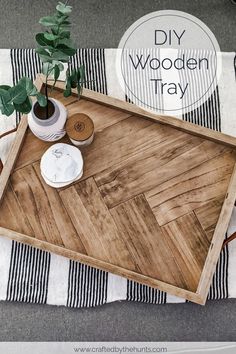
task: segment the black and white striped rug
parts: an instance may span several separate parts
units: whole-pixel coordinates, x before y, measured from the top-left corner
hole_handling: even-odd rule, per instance
[[[58,256],[0,237],[0,300],[60,305],[78,308],[95,306],[118,300],[125,300],[159,304],[174,302],[184,302],[184,300],[123,278]],[[234,53],[223,53],[223,74],[212,97],[197,110],[182,116],[181,118],[232,135],[236,135],[236,102],[235,98],[236,88],[236,62]],[[81,49],[73,59],[72,66],[76,67],[84,63],[86,70],[86,79],[88,88],[125,100],[126,96],[117,83],[115,65],[116,49]],[[11,50],[0,50],[0,82],[7,84],[16,83],[22,76],[26,75],[34,79],[41,68],[41,64],[33,49],[13,49]],[[236,241],[231,243],[222,252],[217,267],[209,294],[208,299],[225,299],[231,297],[236,297]],[[13,128],[20,117],[16,115],[8,118],[0,116],[0,133]],[[0,149],[0,156],[4,162],[12,137],[1,140]],[[236,208],[233,213],[228,231],[229,235],[236,231]]]

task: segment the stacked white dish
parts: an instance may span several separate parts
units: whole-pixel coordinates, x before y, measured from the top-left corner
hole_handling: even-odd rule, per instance
[[[79,149],[71,145],[62,143],[58,143],[51,146],[44,154],[41,159],[40,168],[41,174],[45,182],[50,186],[54,188],[59,188],[64,187],[78,180],[82,177],[83,173],[83,160],[82,155]]]

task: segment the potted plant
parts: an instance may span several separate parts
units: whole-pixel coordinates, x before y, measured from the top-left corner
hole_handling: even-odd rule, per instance
[[[31,79],[27,77],[22,77],[16,85],[12,86],[4,85],[0,85],[0,109],[3,114],[9,116],[15,111],[28,115],[28,120],[29,126],[33,133],[39,138],[46,141],[57,141],[65,135],[65,130],[64,128],[67,116],[67,111],[62,103],[50,97],[55,84],[59,78],[60,74],[64,69],[64,65],[67,64],[66,77],[64,96],[67,97],[71,95],[71,88],[77,88],[78,96],[80,95],[84,76],[84,70],[83,66],[76,70],[70,70],[70,58],[77,52],[70,38],[70,27],[69,16],[73,8],[66,4],[59,2],[54,15],[41,18],[39,23],[45,27],[45,31],[37,34],[36,39],[38,46],[36,50],[42,62],[42,72],[45,76],[45,93],[39,92]],[[49,78],[53,80],[53,85],[49,85]],[[32,103],[32,97],[37,98]]]

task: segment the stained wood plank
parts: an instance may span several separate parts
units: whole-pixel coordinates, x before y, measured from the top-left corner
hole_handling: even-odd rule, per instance
[[[230,151],[221,154],[209,160],[205,161],[200,165],[172,178],[163,183],[160,183],[154,188],[145,193],[145,195],[154,213],[159,224],[162,225],[183,215],[203,206],[208,202],[221,198],[226,194],[227,188],[233,171],[235,160],[235,153]]]
[[[40,169],[40,163],[34,163],[33,166],[39,180],[46,195],[52,211],[52,216],[55,221],[56,226],[58,230],[64,246],[65,248],[72,249],[78,252],[82,252],[86,254],[85,248],[79,237],[64,206],[57,190],[52,188],[46,184],[43,180],[41,176]]]
[[[21,152],[18,158],[15,166],[14,171],[28,165],[32,164],[40,159],[45,151],[52,145],[56,143],[54,142],[46,142],[39,139],[34,136],[32,132],[28,129],[25,138],[24,144],[21,150]],[[69,143],[69,140],[67,136],[60,140],[60,142]]]
[[[51,92],[50,97],[54,97],[52,98],[59,100],[62,104],[68,108],[68,106],[74,103],[77,104],[79,100],[78,97],[78,95],[72,95],[68,97],[64,97],[62,90],[54,89],[52,93]]]
[[[151,123],[145,120],[141,120],[134,117],[130,117],[125,120],[116,124],[113,126],[103,130],[102,132],[96,134],[94,143],[90,146],[83,150],[83,154],[85,163],[84,172],[84,178],[87,178],[96,174],[104,170],[111,169],[115,166],[119,166],[133,160],[137,160],[141,155],[146,156],[146,152],[147,150],[155,147],[157,143],[156,138],[161,143],[167,139],[167,132],[160,127],[157,127]],[[149,140],[146,139],[146,135],[149,135]]]
[[[111,214],[115,220],[116,224],[122,235],[129,250],[143,274],[160,280],[173,285],[190,290],[195,290],[192,286],[185,281],[184,277],[176,262],[174,255],[166,242],[165,237],[156,221],[154,216],[144,196],[140,195],[110,210]]]
[[[0,225],[3,227],[9,228],[11,230],[26,234],[34,238],[34,234],[29,222],[25,214],[22,209],[20,204],[12,188],[12,186],[10,182],[9,183],[6,190],[4,199],[3,200],[1,205],[0,216]]]
[[[196,292],[200,278],[207,254],[210,246],[210,242],[207,237],[207,236],[202,228],[193,212],[191,212],[161,227],[162,232],[164,233],[166,242],[167,242],[169,247],[175,256],[175,259],[178,266],[182,271],[183,276],[188,284],[192,284],[192,290]]]
[[[95,175],[95,180],[99,187],[101,193],[108,207],[111,208],[120,203],[141,193],[146,192],[168,181],[172,181],[175,177],[201,165],[203,163],[229,149],[222,145],[216,144],[210,141],[204,141],[191,135],[176,131],[178,136],[169,137],[163,141],[156,143],[153,148],[148,149],[142,154],[142,149],[138,150],[139,153],[136,159],[113,166],[105,171]],[[132,143],[130,143],[131,147],[126,149],[132,149]]]
[[[82,99],[78,102],[79,103],[74,105],[72,104],[67,107],[68,112],[68,116],[71,116],[76,113],[82,113],[86,114],[93,120],[94,124],[95,132],[103,130],[105,128],[115,124],[131,116],[131,113],[127,113],[114,109],[106,107],[96,103],[87,101],[87,100]]]
[[[70,216],[76,230],[79,236],[82,241],[88,255],[95,258],[117,265],[122,266],[128,269],[135,270],[136,266],[133,261],[132,258],[119,234],[114,222],[101,197],[101,196],[92,177],[60,192],[60,196]]]
[[[220,198],[219,198],[207,203],[200,207],[194,210],[194,212],[202,227],[206,233],[208,237],[208,238],[211,242],[214,233],[219,216],[223,205],[224,200],[224,196]]]
[[[129,116],[129,117],[111,125],[100,131],[97,131],[95,138],[92,144],[87,147],[83,150],[83,154],[86,156],[86,160],[88,159],[92,159],[95,152],[99,150],[101,156],[104,152],[108,152],[111,148],[111,144],[117,143],[120,144],[121,139],[127,139],[131,140],[135,137],[137,133],[147,128],[152,126],[153,131],[154,126],[152,122],[148,120],[144,119],[140,119],[135,116]],[[162,138],[162,129],[160,132],[155,134],[161,134],[157,136]],[[96,157],[94,155],[94,160]]]
[[[56,190],[49,187],[45,184],[40,175],[38,164],[28,166],[16,171],[12,176],[12,187],[25,214],[27,215],[28,221],[33,231],[36,238],[65,247],[76,249],[78,251],[86,252],[83,245],[78,237]]]

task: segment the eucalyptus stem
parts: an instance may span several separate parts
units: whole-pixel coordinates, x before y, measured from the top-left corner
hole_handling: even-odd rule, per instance
[[[64,69],[64,63],[68,63],[68,69],[64,94],[65,98],[72,94],[71,88],[77,88],[79,94],[84,80],[84,75],[82,67],[76,69],[72,69],[72,64],[70,61],[71,57],[76,54],[76,49],[71,40],[69,26],[70,28],[69,16],[72,10],[72,7],[67,5],[69,1],[68,0],[64,0],[64,3],[59,1],[56,7],[56,13],[52,16],[47,16],[40,19],[40,24],[47,28],[44,33],[38,33],[36,36],[36,40],[38,44],[38,48],[36,50],[43,62],[48,65],[48,68],[45,67],[44,73],[46,77],[45,90],[45,100],[47,103],[47,119],[50,112],[48,105],[48,100],[50,95],[54,88],[56,83],[59,78],[60,74]],[[49,89],[49,76],[52,72],[54,79],[54,84]]]
[[[49,113],[48,106],[48,79],[49,71],[49,67],[48,65],[46,77],[45,88],[45,94],[47,103],[46,108],[46,117],[48,120],[49,116],[48,118]]]
[[[73,8],[67,5],[69,1],[65,0],[64,5],[60,0],[56,6],[56,11],[53,15],[42,17],[38,22],[45,27],[45,31],[36,34],[36,40],[38,45],[36,51],[43,63],[43,73],[46,77],[45,84],[45,94],[42,94],[36,87],[31,79],[27,77],[22,77],[14,86],[4,85],[0,85],[0,112],[5,115],[9,116],[15,111],[20,113],[27,114],[31,111],[32,107],[31,97],[36,97],[38,103],[40,107],[44,107],[45,117],[48,120],[50,112],[49,100],[50,92],[54,87],[60,76],[60,72],[64,71],[64,64],[69,63],[67,72],[64,96],[67,97],[72,94],[72,89],[77,89],[79,95],[84,81],[84,70],[82,66],[77,69],[73,69],[70,60],[71,57],[76,54],[76,48],[73,44],[70,38],[70,25],[69,16]],[[50,74],[53,74],[54,82],[51,90],[49,81],[50,79]]]

